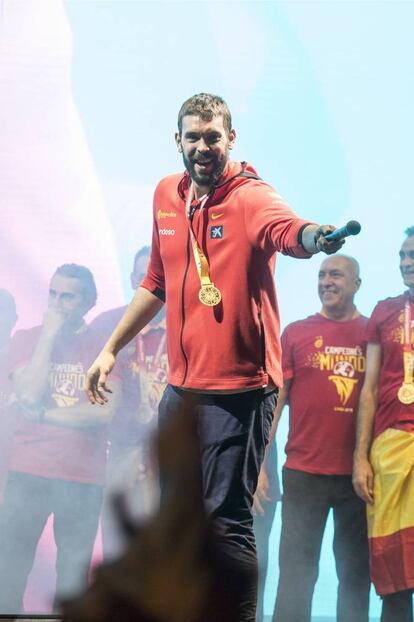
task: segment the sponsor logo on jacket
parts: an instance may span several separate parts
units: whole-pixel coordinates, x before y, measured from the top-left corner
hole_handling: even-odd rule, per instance
[[[211,239],[223,239],[224,235],[224,229],[223,225],[218,225],[220,226],[211,226],[210,231],[210,235]]]
[[[177,212],[169,211],[163,211],[160,209],[158,209],[157,216],[158,220],[162,219],[171,218],[175,218],[177,214],[175,213]]]

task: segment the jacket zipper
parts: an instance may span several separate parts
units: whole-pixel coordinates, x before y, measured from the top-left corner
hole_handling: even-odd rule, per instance
[[[188,359],[184,349],[183,342],[183,334],[185,322],[185,309],[184,305],[185,299],[185,285],[188,272],[190,264],[190,234],[188,231],[187,244],[187,262],[185,271],[182,283],[181,302],[181,315],[182,321],[180,335],[180,347],[184,358],[185,364],[185,369],[183,378],[180,386],[184,385],[188,372]]]

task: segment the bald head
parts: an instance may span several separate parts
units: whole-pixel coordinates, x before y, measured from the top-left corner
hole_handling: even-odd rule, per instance
[[[347,319],[355,308],[354,303],[354,297],[361,284],[359,264],[354,258],[346,255],[336,254],[325,259],[322,263],[319,271],[318,280],[318,293],[323,306],[323,312],[328,316],[338,319]]]
[[[354,258],[350,256],[342,254],[335,254],[328,257],[322,262],[321,266],[321,270],[326,268],[327,265],[329,270],[331,266],[340,267],[347,272],[350,276],[354,276],[356,279],[360,279],[360,267],[358,261]]]

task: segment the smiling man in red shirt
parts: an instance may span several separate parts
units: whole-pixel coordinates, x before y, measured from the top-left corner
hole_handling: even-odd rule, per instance
[[[331,225],[319,226],[296,216],[272,187],[260,179],[251,165],[229,160],[236,138],[227,104],[218,95],[198,94],[185,101],[179,113],[176,146],[183,157],[186,172],[165,177],[157,186],[154,197],[154,221],[151,258],[147,274],[125,314],[89,372],[88,388],[91,402],[104,403],[107,378],[114,365],[116,355],[151,319],[166,301],[167,338],[169,362],[169,383],[160,404],[159,418],[161,426],[182,405],[189,392],[197,393],[205,504],[220,532],[224,549],[246,572],[246,586],[241,588],[240,622],[255,620],[256,560],[251,511],[253,496],[276,401],[276,388],[282,384],[280,357],[279,319],[274,280],[276,251],[296,257],[308,257],[321,250],[327,253],[334,253],[342,244],[326,240],[323,235],[335,229]]]
[[[280,392],[271,437],[273,437],[284,405],[289,403],[289,434],[285,451],[287,457],[283,469],[282,525],[279,556],[280,575],[274,617],[274,622],[310,622],[313,593],[317,578],[322,540],[329,512],[333,510],[334,528],[334,543],[333,547],[338,578],[337,622],[368,622],[369,579],[365,506],[355,493],[352,484],[352,459],[355,441],[355,414],[365,369],[365,350],[363,346],[363,337],[367,321],[358,311],[354,303],[354,297],[360,286],[359,265],[352,257],[337,255],[323,260],[318,277],[318,290],[322,308],[320,312],[288,325],[282,334],[284,386]],[[259,489],[256,494],[261,495],[266,492]]]

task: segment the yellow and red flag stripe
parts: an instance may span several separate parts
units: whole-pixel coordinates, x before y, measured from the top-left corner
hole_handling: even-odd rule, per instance
[[[367,506],[368,529],[371,577],[378,594],[383,595],[414,588],[414,433],[405,430],[389,428],[376,438],[372,446],[370,458],[374,473],[374,504]]]

